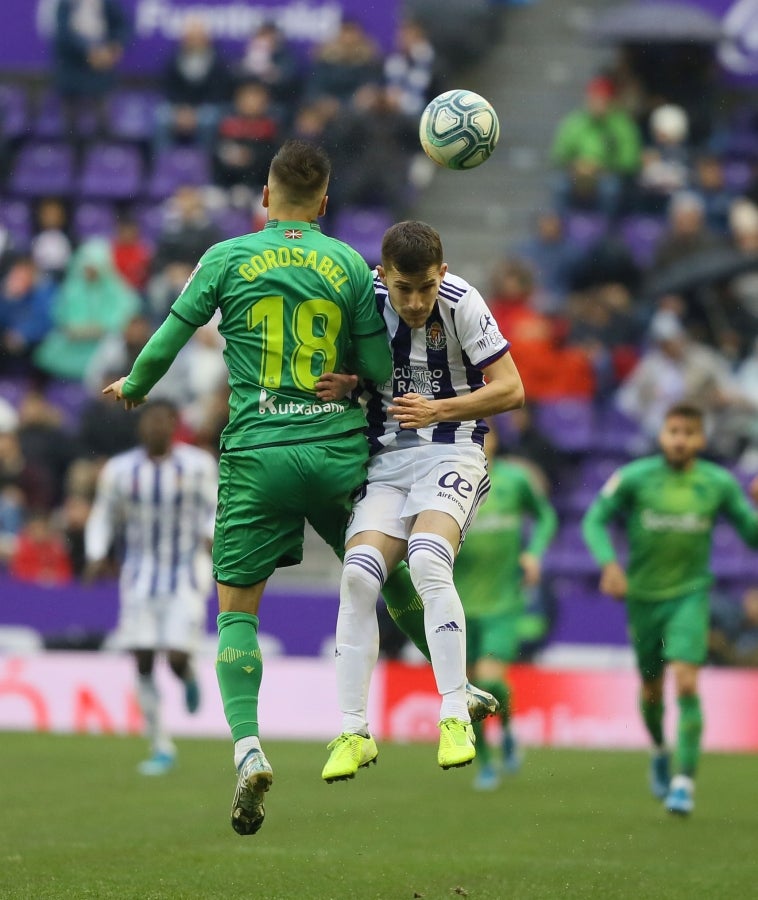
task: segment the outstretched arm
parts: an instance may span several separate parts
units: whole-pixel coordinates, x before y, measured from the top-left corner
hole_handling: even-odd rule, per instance
[[[144,403],[150,390],[165,374],[179,352],[195,332],[196,328],[171,313],[150,339],[138,356],[130,373],[107,386],[102,392],[107,395],[112,395],[117,400],[124,400],[126,409],[130,409]]]
[[[469,394],[445,399],[429,399],[413,392],[393,399],[393,404],[387,411],[400,423],[402,428],[416,429],[427,427],[437,422],[451,421],[456,422],[485,418],[499,413],[522,407],[525,401],[524,389],[520,376],[510,353],[506,353],[482,371],[488,383],[481,388]]]

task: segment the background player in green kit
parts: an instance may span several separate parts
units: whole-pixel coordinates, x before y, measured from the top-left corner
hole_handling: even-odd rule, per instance
[[[642,681],[641,713],[655,749],[651,763],[651,788],[672,813],[687,815],[694,809],[694,778],[698,762],[703,721],[698,690],[698,670],[706,658],[709,611],[708,592],[713,580],[709,568],[712,534],[718,515],[724,515],[750,547],[758,547],[758,513],[750,506],[733,476],[724,467],[696,458],[706,445],[701,411],[689,405],[677,405],[668,412],[659,436],[662,454],[625,465],[610,478],[585,515],[583,522],[584,537],[593,556],[602,568],[601,591],[626,602],[629,629]],[[667,662],[673,671],[679,708],[675,777],[669,782],[669,759],[663,733],[663,675]],[[617,517],[623,518],[630,555],[626,572],[619,564],[607,527],[610,521]],[[753,500],[758,502],[758,478],[749,486]]]
[[[488,457],[491,488],[488,496],[469,529],[455,564],[454,579],[467,617],[466,652],[469,675],[480,687],[494,695],[500,703],[499,714],[503,729],[502,744],[503,762],[507,770],[515,771],[519,763],[518,749],[510,725],[512,694],[507,682],[507,664],[516,660],[519,649],[519,621],[526,607],[525,588],[538,585],[541,574],[541,558],[557,529],[557,516],[544,494],[535,485],[525,467],[495,456],[499,440],[492,424],[485,440],[485,451]],[[485,739],[483,722],[475,722],[473,726],[477,742],[477,756],[480,766],[474,785],[478,790],[492,790],[499,784],[499,773]],[[527,518],[533,521],[530,537],[525,545],[525,527]]]
[[[220,307],[230,388],[230,418],[221,438],[220,486],[212,559],[219,597],[217,674],[225,711],[234,740],[238,778],[232,810],[232,825],[239,834],[254,834],[264,821],[263,799],[272,782],[272,770],[261,749],[256,718],[263,663],[257,638],[259,604],[267,579],[277,567],[300,563],[305,519],[340,554],[354,490],[364,481],[367,455],[364,414],[358,404],[349,400],[321,402],[314,387],[323,372],[343,369],[349,349],[351,366],[370,379],[385,380],[392,370],[385,326],[377,311],[371,274],[364,260],[347,245],[322,235],[315,220],[325,212],[330,165],[323,151],[296,140],[286,143],[275,156],[263,197],[269,220],[262,231],[216,244],[204,254],[168,316],[137,359],[130,375],[105,389],[130,407],[138,405],[169,367],[181,347]]]

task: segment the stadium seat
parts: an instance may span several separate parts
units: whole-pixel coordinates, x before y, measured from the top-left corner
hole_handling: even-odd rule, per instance
[[[730,159],[723,162],[724,187],[732,192],[739,193],[745,191],[751,185],[752,179],[752,166],[750,162],[740,159]],[[753,144],[753,149],[752,154],[758,159],[758,136],[752,136]]]
[[[590,576],[598,573],[598,567],[590,555],[582,537],[581,524],[577,521],[563,523],[543,558],[543,567],[545,572],[552,575],[579,576]]]
[[[160,151],[156,156],[147,186],[147,196],[153,199],[164,199],[171,195],[180,187],[185,185],[202,186],[211,183],[210,165],[207,152],[201,148],[191,147],[177,147]]]
[[[253,213],[249,210],[234,208],[226,208],[213,213],[213,221],[218,227],[224,239],[231,238],[246,234],[256,229],[253,220]]]
[[[635,262],[642,267],[647,267],[652,263],[656,248],[662,237],[666,227],[665,222],[658,217],[647,215],[633,215],[625,218],[620,224],[619,229],[620,236]]]
[[[79,193],[83,198],[92,199],[104,198],[125,200],[135,198],[141,193],[143,181],[143,167],[141,155],[136,147],[128,145],[101,143],[89,148],[84,158],[79,185]]]
[[[0,131],[5,139],[15,139],[27,134],[29,129],[29,111],[26,91],[18,85],[0,84]]]
[[[619,410],[616,406],[611,403],[598,411],[595,434],[595,448],[606,455],[617,455],[623,457],[633,456],[642,448],[644,441],[637,423]]]
[[[109,203],[102,203],[83,201],[75,207],[72,218],[72,228],[74,236],[80,241],[93,237],[110,237],[115,233],[116,225],[116,218],[114,209]]]
[[[15,248],[24,250],[28,247],[32,237],[33,227],[31,211],[28,203],[22,200],[2,199],[0,203],[0,222],[9,232]]]
[[[21,147],[18,153],[9,178],[9,191],[14,195],[34,197],[49,195],[68,196],[73,192],[75,181],[75,171],[74,152],[71,146],[58,142],[29,142]]]
[[[53,92],[48,92],[41,97],[34,118],[32,130],[35,137],[46,140],[64,140],[73,136],[68,133],[68,127],[59,95]],[[77,135],[87,137],[94,135],[97,125],[96,115],[93,109],[83,109],[77,117],[76,124]]]
[[[362,255],[369,265],[373,266],[381,261],[381,244],[384,233],[392,224],[392,217],[389,211],[383,208],[367,207],[348,207],[337,213],[331,231],[333,236],[349,244]]]
[[[156,94],[147,91],[127,90],[120,90],[113,93],[109,102],[108,111],[109,133],[114,139],[126,141],[149,141],[153,136],[155,121],[155,110],[160,98]]]
[[[540,403],[533,408],[535,423],[538,429],[560,449],[567,452],[583,453],[595,448],[597,444],[595,414],[592,404],[587,400],[565,399]]]
[[[132,213],[139,226],[142,238],[150,245],[155,245],[163,230],[165,218],[165,210],[163,202],[157,203],[140,203],[135,205],[132,209]]]
[[[606,233],[608,226],[607,216],[597,213],[572,211],[566,217],[564,223],[565,235],[568,242],[580,248],[587,248],[596,242]]]
[[[74,430],[78,427],[82,412],[89,399],[87,391],[82,383],[71,381],[52,381],[45,390],[46,399],[60,410],[63,416],[64,427]]]
[[[0,397],[4,400],[11,404],[14,408],[18,409],[28,389],[25,378],[4,377],[0,379]]]

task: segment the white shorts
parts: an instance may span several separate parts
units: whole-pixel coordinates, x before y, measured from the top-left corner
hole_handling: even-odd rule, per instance
[[[179,590],[173,595],[147,597],[132,591],[121,589],[119,620],[115,640],[115,646],[131,650],[174,650],[192,653],[197,649],[205,630],[206,604],[207,597],[204,593],[191,590]]]
[[[369,464],[367,485],[355,504],[346,532],[346,541],[360,532],[372,530],[407,541],[411,534],[415,517],[423,511],[434,510],[449,514],[459,525],[462,539],[479,506],[488,494],[490,484],[484,452],[476,445],[450,445],[430,444],[384,452],[372,458]]]

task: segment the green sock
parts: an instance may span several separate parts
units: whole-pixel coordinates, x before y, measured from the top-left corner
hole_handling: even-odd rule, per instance
[[[508,726],[511,716],[511,701],[512,695],[510,687],[505,683],[498,679],[476,681],[476,686],[490,693],[497,699],[500,704],[500,710],[498,715],[504,727]]]
[[[431,659],[424,626],[424,609],[423,604],[412,583],[407,564],[403,561],[389,574],[382,590],[382,594],[391,617],[398,626],[429,661]]]
[[[648,701],[640,696],[640,710],[645,726],[653,741],[657,748],[664,746],[663,727],[664,705],[662,701]]]
[[[678,737],[676,755],[677,771],[692,778],[696,771],[700,753],[700,744],[703,726],[703,719],[699,695],[685,695],[678,698],[679,710]]]
[[[476,758],[480,765],[485,766],[491,762],[491,749],[485,739],[485,733],[483,720],[477,722],[472,722],[472,728],[475,736]]]
[[[259,620],[255,615],[239,612],[219,613],[217,621],[219,639],[216,666],[216,672],[226,718],[235,742],[243,737],[258,736],[258,698],[262,677],[263,663],[257,637]]]

